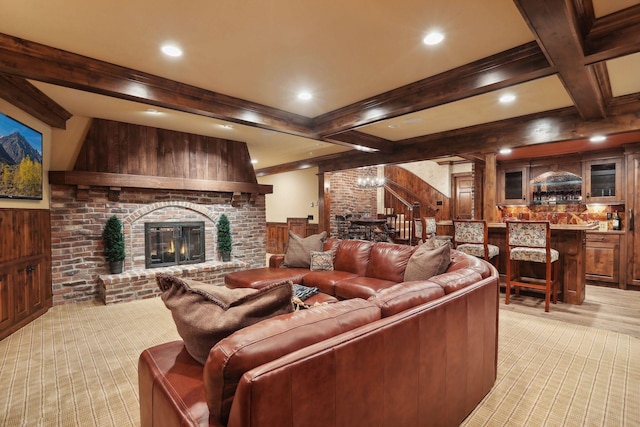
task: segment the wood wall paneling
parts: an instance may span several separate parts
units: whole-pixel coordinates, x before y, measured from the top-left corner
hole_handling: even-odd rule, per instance
[[[0,279],[0,339],[4,338],[42,314],[52,305],[51,270],[51,239],[50,218],[48,210],[34,210],[0,209]]]
[[[634,288],[632,289],[640,289],[640,195],[639,191],[640,187],[640,146],[637,146],[628,153],[626,161],[627,175],[627,200],[626,213],[628,217],[623,228],[627,229],[626,240],[627,257],[626,280],[626,285]]]
[[[237,193],[266,194],[272,192],[272,186],[258,185],[248,149],[245,143],[186,133],[99,119],[94,119],[79,153],[73,172],[51,171],[49,175],[51,183],[70,185],[125,187],[132,186],[141,189],[141,183],[156,185],[155,189],[180,189]],[[167,179],[176,180],[176,183],[167,182]],[[80,174],[87,181],[81,182]],[[133,174],[135,182],[131,184]],[[85,172],[93,173],[90,177]]]
[[[94,118],[74,167],[75,171],[100,172],[208,180],[257,183],[247,147],[245,143],[186,133]]]
[[[450,219],[450,198],[446,196],[414,174],[401,167],[392,165],[390,166],[385,166],[385,177],[393,181],[408,191],[389,185],[410,203],[416,202],[420,203],[420,216],[425,217],[435,217],[437,221]],[[409,209],[389,193],[385,191],[385,207],[389,207],[393,208],[395,213],[404,213],[409,216]],[[441,201],[442,205],[436,204]]]
[[[318,224],[312,223],[308,223],[308,218],[288,218],[288,222],[267,222],[266,239],[266,252],[273,254],[284,254],[286,251],[288,243],[288,232],[290,230],[302,237],[306,237],[318,233],[319,229]]]

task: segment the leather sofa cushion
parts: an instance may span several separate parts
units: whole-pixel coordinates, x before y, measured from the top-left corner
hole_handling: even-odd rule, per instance
[[[376,294],[377,291],[394,286],[397,282],[369,277],[365,277],[357,276],[357,277],[346,279],[339,282],[335,285],[335,294],[339,299],[361,298],[366,299]]]
[[[260,289],[270,284],[277,283],[288,280],[289,281],[300,284],[304,275],[309,273],[309,269],[297,268],[284,268],[265,267],[261,268],[251,269],[228,273],[224,278],[225,284],[228,288],[249,288]]]
[[[316,287],[323,293],[330,295],[336,295],[335,288],[336,284],[341,281],[347,279],[358,277],[356,274],[348,272],[334,270],[332,271],[318,271],[310,272],[304,276],[300,283],[309,287]]]
[[[439,285],[443,288],[445,294],[449,294],[455,291],[466,287],[482,280],[482,276],[474,268],[462,268],[439,275],[431,278],[430,281]]]
[[[369,261],[367,268],[366,276],[394,282],[398,283],[403,281],[406,267],[409,260],[416,248],[415,246],[401,245],[383,242],[375,243],[371,251]]]
[[[358,276],[365,276],[366,274],[368,264],[371,250],[373,246],[373,242],[358,240],[342,240],[338,248],[334,260],[334,270],[348,272],[356,274]]]
[[[244,373],[258,366],[281,357],[294,351],[380,319],[380,310],[375,304],[361,299],[351,299],[275,317],[239,331],[221,341],[213,347],[206,362],[203,376],[209,410],[212,417],[226,425],[237,384]]]
[[[368,300],[372,302],[380,307],[383,317],[387,317],[392,315],[442,297],[446,294],[441,285],[428,281],[416,281],[400,283],[386,289],[381,290]]]

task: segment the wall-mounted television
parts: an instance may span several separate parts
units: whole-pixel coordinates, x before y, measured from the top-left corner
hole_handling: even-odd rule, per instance
[[[43,190],[42,186],[43,176],[43,139],[41,133],[4,114],[0,113],[0,198],[41,200]]]

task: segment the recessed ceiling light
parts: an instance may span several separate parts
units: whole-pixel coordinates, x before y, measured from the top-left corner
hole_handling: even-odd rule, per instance
[[[300,92],[298,95],[298,99],[304,100],[308,100],[312,99],[312,94],[309,92],[303,91],[305,92]]]
[[[251,164],[255,164],[254,165],[258,163],[258,160],[254,159],[252,159],[251,162]]]
[[[503,103],[508,103],[513,102],[516,98],[516,96],[512,94],[503,94],[499,99],[500,102]]]
[[[596,143],[602,142],[606,140],[606,136],[600,135],[595,135],[590,138],[590,140],[591,142]]]
[[[224,124],[220,126],[223,128],[226,129],[233,129],[233,125],[229,124]]]
[[[434,31],[425,36],[423,40],[423,43],[427,45],[435,45],[441,43],[444,39],[444,35],[438,31]]]
[[[146,110],[147,113],[157,115],[161,114],[158,110],[151,108],[150,108]]]
[[[499,151],[500,154],[510,154],[512,151],[512,149],[510,148],[501,148]]]
[[[163,45],[161,49],[163,53],[169,56],[173,57],[177,57],[182,56],[183,52],[182,51],[178,46],[174,45],[166,44],[168,45]]]
[[[399,127],[397,124],[390,124],[389,123],[388,128],[395,129]]]

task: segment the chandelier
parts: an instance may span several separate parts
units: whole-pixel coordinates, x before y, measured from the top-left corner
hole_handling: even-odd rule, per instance
[[[377,169],[375,168],[367,168],[361,176],[357,180],[357,184],[359,188],[367,189],[370,188],[379,188],[385,186],[385,178],[376,175]]]

